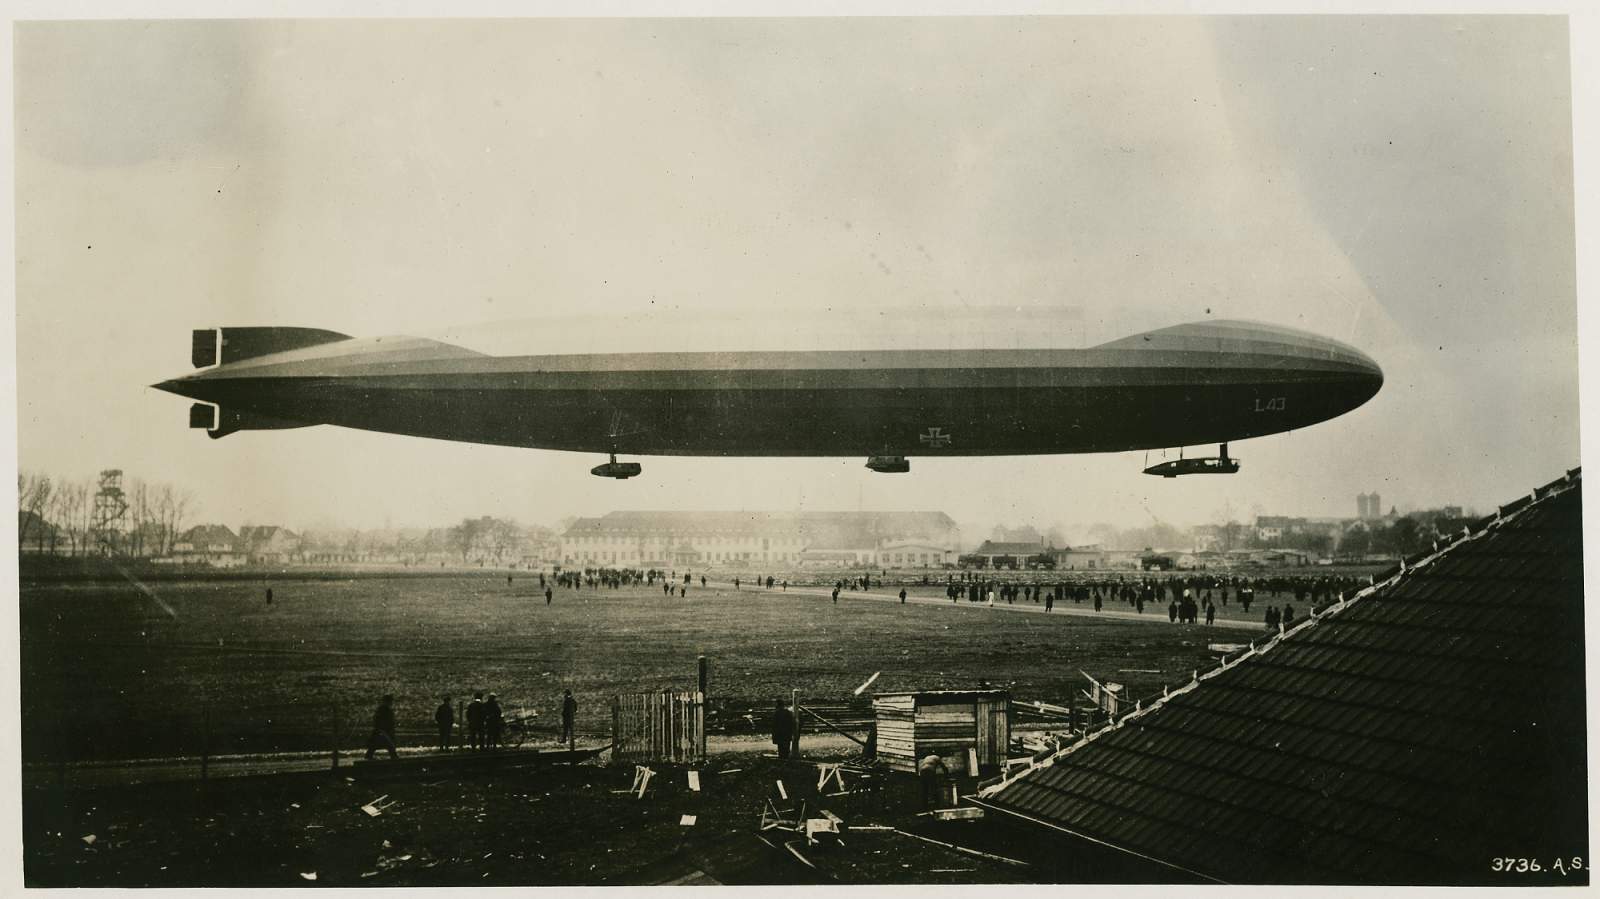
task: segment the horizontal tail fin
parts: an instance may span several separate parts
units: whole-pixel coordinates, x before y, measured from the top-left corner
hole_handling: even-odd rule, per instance
[[[266,355],[351,339],[349,335],[320,329],[292,327],[229,327],[193,331],[192,360],[194,367],[201,368],[234,362]]]

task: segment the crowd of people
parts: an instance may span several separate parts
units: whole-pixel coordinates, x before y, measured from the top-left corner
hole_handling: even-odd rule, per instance
[[[1282,594],[1314,607],[1352,595],[1367,584],[1365,579],[1350,575],[1283,575],[1257,576],[1212,574],[1167,576],[1113,574],[1077,576],[1069,580],[1011,580],[964,571],[959,577],[951,575],[946,584],[946,597],[955,602],[1014,604],[1018,601],[1040,603],[1050,612],[1059,603],[1091,604],[1098,613],[1109,603],[1121,603],[1142,615],[1148,606],[1165,606],[1171,622],[1194,624],[1203,612],[1207,624],[1214,624],[1218,609],[1236,601],[1248,615],[1259,591],[1275,599]],[[1269,628],[1288,627],[1293,620],[1293,607],[1286,603],[1283,610],[1270,605],[1263,619]]]
[[[1294,602],[1314,608],[1350,595],[1367,585],[1367,579],[1349,574],[1264,573],[1256,574],[1181,573],[1177,574],[1060,572],[1012,572],[961,571],[945,573],[945,596],[953,601],[986,604],[1028,602],[1042,605],[1047,613],[1061,603],[1088,604],[1098,613],[1109,604],[1121,603],[1141,615],[1149,605],[1158,610],[1164,605],[1171,623],[1198,624],[1202,614],[1207,625],[1214,624],[1220,609],[1235,603],[1249,616],[1259,593],[1274,600],[1292,595]],[[565,570],[550,576],[554,584],[571,589],[616,589],[637,585],[653,586],[659,581],[664,596],[688,597],[690,586],[710,587],[706,574],[657,569],[586,568]],[[885,570],[876,577],[867,572],[832,579],[830,597],[836,605],[842,593],[899,585],[899,601],[906,603],[905,584],[935,585],[927,573],[920,574],[920,581],[893,577]],[[736,593],[747,589],[787,591],[791,581],[764,574],[747,580],[740,574],[729,579]],[[1281,608],[1274,602],[1264,611],[1262,621],[1268,630],[1287,630],[1295,620],[1294,606],[1285,602]],[[552,598],[543,573],[538,576],[548,604]]]

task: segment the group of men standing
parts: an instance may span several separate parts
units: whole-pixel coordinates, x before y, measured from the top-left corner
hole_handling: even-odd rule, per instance
[[[466,729],[466,748],[480,751],[498,749],[505,731],[506,719],[496,694],[477,691],[463,713]],[[393,760],[398,758],[395,740],[396,721],[392,695],[385,694],[374,714],[371,733],[368,740],[366,759],[372,759],[378,749],[386,749]],[[453,698],[447,695],[436,709],[434,719],[438,735],[438,751],[449,751],[452,747],[461,748],[461,739],[456,735],[457,716]],[[564,691],[561,706],[562,727],[560,741],[575,750],[575,721],[578,704],[569,689]]]
[[[486,701],[483,691],[478,691],[467,705],[464,712],[467,734],[467,747],[473,750],[484,750],[498,748],[504,731],[505,723],[504,715],[495,693],[489,693]],[[440,751],[448,751],[454,742],[459,749],[461,743],[455,736],[456,715],[452,696],[445,696],[435,712],[435,723],[438,731]]]
[[[1169,603],[1169,620],[1175,623],[1196,624],[1199,608],[1189,589],[1184,589],[1181,601],[1175,600]],[[1216,608],[1211,599],[1208,591],[1204,599],[1205,616],[1207,625],[1213,625],[1216,617]]]

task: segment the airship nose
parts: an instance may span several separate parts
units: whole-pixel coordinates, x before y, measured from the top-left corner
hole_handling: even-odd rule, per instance
[[[1384,382],[1384,374],[1380,366],[1370,357],[1358,350],[1343,344],[1337,344],[1336,358],[1342,370],[1338,380],[1344,384],[1352,401],[1351,408],[1364,404],[1378,393]]]

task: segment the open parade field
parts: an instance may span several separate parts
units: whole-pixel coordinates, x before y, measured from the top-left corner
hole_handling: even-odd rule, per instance
[[[534,577],[520,572],[509,585],[504,574],[253,580],[196,579],[146,583],[25,583],[20,598],[24,761],[111,759],[238,752],[326,749],[360,744],[379,695],[394,693],[403,743],[428,743],[432,711],[444,694],[463,700],[477,689],[497,692],[506,711],[538,710],[541,722],[554,722],[562,689],[571,688],[580,703],[579,730],[600,736],[609,732],[611,696],[622,692],[694,688],[696,655],[709,657],[713,728],[753,734],[759,726],[736,714],[798,688],[803,701],[841,701],[874,671],[882,672],[872,691],[1006,686],[1016,699],[1064,703],[1086,684],[1079,670],[1128,685],[1127,696],[1148,696],[1215,663],[1209,642],[1246,642],[1257,634],[1241,622],[1213,627],[1169,625],[1164,610],[1148,609],[1142,622],[1120,603],[1098,617],[1084,607],[1048,615],[1032,604],[995,608],[944,600],[941,587],[912,589],[912,603],[902,606],[885,593],[844,592],[835,606],[820,587],[735,591],[730,584],[692,585],[687,598],[663,598],[660,588],[556,590],[548,607]],[[263,599],[270,583],[276,601]]]
[[[1071,603],[1047,615],[1039,605],[951,603],[940,586],[912,587],[903,606],[890,588],[843,592],[836,605],[818,585],[762,590],[716,583],[667,599],[657,587],[556,589],[548,607],[535,575],[514,574],[307,576],[252,579],[235,572],[222,579],[27,582],[21,593],[25,880],[33,886],[264,886],[325,885],[966,883],[1114,881],[1127,875],[1105,858],[1026,850],[1027,833],[919,817],[916,780],[886,773],[851,782],[857,793],[822,795],[811,759],[853,760],[858,748],[827,732],[802,740],[803,761],[776,760],[760,734],[771,699],[795,689],[813,703],[837,703],[875,671],[874,691],[1001,686],[1020,700],[1066,701],[1085,684],[1079,670],[1128,685],[1128,696],[1151,696],[1215,662],[1209,643],[1245,643],[1261,632],[1232,605],[1216,627],[1171,625],[1162,607],[1139,616],[1119,603],[1099,614]],[[683,766],[656,764],[658,784],[644,802],[618,793],[633,776],[627,766],[545,764],[430,769],[472,757],[416,755],[423,770],[374,783],[390,762],[327,773],[325,756],[255,755],[215,761],[210,782],[187,781],[202,744],[214,755],[358,747],[377,696],[396,694],[402,745],[426,746],[436,697],[494,689],[510,712],[525,706],[552,721],[561,689],[571,688],[580,701],[580,746],[606,742],[611,695],[631,691],[692,688],[700,654],[710,658],[712,753],[700,770],[705,789],[692,792]],[[877,829],[806,849],[803,863],[758,824],[759,811],[782,779],[794,798]],[[1035,858],[1030,868],[886,831],[886,825],[994,854]],[[381,794],[391,806],[374,818],[358,808]]]

